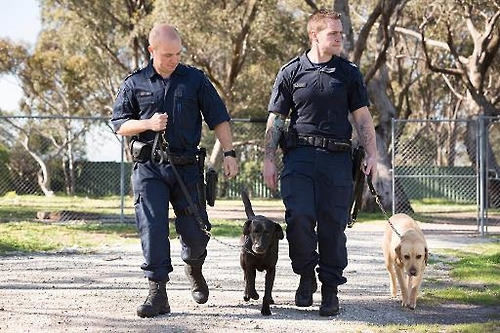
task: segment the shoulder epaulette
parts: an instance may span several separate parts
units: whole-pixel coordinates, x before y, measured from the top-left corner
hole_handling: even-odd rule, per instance
[[[299,62],[300,58],[299,56],[298,56],[294,58],[285,64],[280,68],[280,71],[285,69],[287,67],[297,62]]]
[[[137,68],[132,72],[127,75],[124,80],[125,80],[141,71],[144,67],[140,66]]]
[[[356,67],[357,69],[358,65],[353,62],[341,56],[338,57],[338,58],[343,61],[352,66],[352,67]]]

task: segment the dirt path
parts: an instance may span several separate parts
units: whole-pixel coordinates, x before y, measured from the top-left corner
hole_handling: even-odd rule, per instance
[[[389,323],[410,324],[424,323],[433,324],[445,324],[483,322],[500,312],[500,308],[454,304],[419,304],[414,311],[401,309],[398,300],[389,298],[387,275],[385,271],[380,245],[384,222],[358,224],[352,229],[348,229],[349,265],[345,273],[349,282],[340,288],[341,313],[335,318],[323,318],[318,315],[320,296],[319,290],[314,296],[314,306],[305,309],[294,307],[294,293],[299,279],[291,271],[286,240],[280,242],[280,254],[273,296],[277,304],[271,307],[273,315],[267,318],[260,315],[260,301],[243,302],[243,276],[239,264],[237,250],[213,239],[209,243],[209,255],[203,270],[210,287],[210,299],[206,305],[198,305],[191,300],[188,283],[183,274],[183,265],[179,257],[179,242],[173,241],[172,257],[174,262],[174,271],[167,287],[172,313],[151,319],[142,319],[136,316],[135,309],[145,299],[147,284],[139,269],[142,259],[138,241],[133,246],[119,247],[104,247],[92,254],[65,253],[2,257],[0,263],[0,332],[254,332],[371,332],[376,330],[375,325],[381,326]],[[432,258],[434,251],[444,248],[457,248],[486,240],[477,236],[475,226],[436,224],[424,224],[423,229],[426,234]],[[440,265],[429,265],[423,285],[423,293],[434,280],[447,280],[446,274]],[[257,289],[263,295],[263,273],[258,273]],[[237,239],[223,238],[223,242],[237,245]],[[489,232],[500,232],[495,229]]]

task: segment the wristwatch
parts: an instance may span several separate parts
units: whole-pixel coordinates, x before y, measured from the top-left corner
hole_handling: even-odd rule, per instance
[[[234,158],[236,158],[236,153],[234,149],[228,151],[225,151],[223,154],[224,157],[226,157],[230,156]]]

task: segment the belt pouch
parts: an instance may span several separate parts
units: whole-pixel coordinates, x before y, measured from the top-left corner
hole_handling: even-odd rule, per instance
[[[151,156],[152,147],[148,144],[137,140],[133,140],[130,145],[132,157],[134,162],[138,162],[143,163],[149,160],[150,160]]]
[[[208,205],[213,207],[216,199],[217,191],[217,183],[218,177],[217,172],[213,168],[209,168],[207,171],[205,176],[206,180],[206,197],[207,203]]]

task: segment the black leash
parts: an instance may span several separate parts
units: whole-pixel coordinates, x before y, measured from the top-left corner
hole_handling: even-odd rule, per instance
[[[211,237],[211,235],[207,228],[205,221],[202,218],[198,208],[194,203],[188,191],[186,186],[181,177],[175,165],[172,160],[171,155],[169,148],[168,143],[164,136],[166,132],[163,132],[160,136],[160,132],[156,132],[151,154],[151,160],[155,163],[160,164],[166,161],[165,159],[170,162],[170,165],[178,181],[182,191],[186,198],[189,204],[188,211],[194,215],[198,223],[201,230],[209,237]]]
[[[212,235],[212,239],[213,239],[217,242],[230,248],[243,250],[245,252],[253,256],[260,256],[260,254],[257,254],[251,250],[247,249],[245,246],[248,242],[250,240],[246,239],[245,242],[245,244],[241,245],[236,245],[225,242],[213,236]]]
[[[396,229],[390,220],[390,219],[382,204],[381,205],[380,197],[376,191],[374,186],[372,182],[372,178],[371,174],[367,176],[366,177],[368,186],[371,193],[374,197],[376,202],[383,213],[386,219],[393,230],[401,239],[401,235]]]
[[[254,256],[258,256],[257,254],[245,247],[245,244],[241,246],[237,246],[223,241],[217,238],[212,236],[206,227],[206,225],[201,216],[197,206],[194,203],[175,165],[172,161],[171,155],[167,141],[164,136],[165,132],[160,135],[160,132],[156,132],[150,159],[155,163],[159,164],[169,161],[175,176],[180,184],[181,189],[187,200],[189,205],[189,212],[195,216],[201,230],[205,232],[208,236],[219,243],[232,248],[242,249],[244,251]]]
[[[357,216],[362,204],[362,198],[363,190],[365,182],[365,175],[361,169],[362,164],[364,159],[365,153],[363,146],[357,146],[353,151],[352,155],[353,165],[353,181],[354,179],[353,196],[351,202],[351,207],[350,220],[348,223],[348,228],[352,228],[357,220]]]

